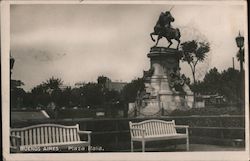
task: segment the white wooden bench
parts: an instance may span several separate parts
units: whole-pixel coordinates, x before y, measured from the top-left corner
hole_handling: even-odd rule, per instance
[[[89,153],[91,149],[90,144],[91,146],[91,131],[80,131],[79,129],[79,125],[77,124],[74,126],[66,126],[54,124],[39,124],[41,125],[37,125],[21,128],[14,128],[10,130],[10,150],[18,152],[23,151],[27,147],[32,149],[35,150],[35,148],[44,147],[56,147],[62,149],[66,149],[70,147],[76,147],[80,148],[81,147],[83,148],[88,147],[88,149]],[[83,141],[80,140],[80,134],[84,134],[87,135],[87,140]]]
[[[133,141],[142,142],[142,151],[145,152],[145,143],[151,141],[169,140],[172,139],[186,139],[186,146],[187,152],[189,149],[189,143],[188,126],[182,125],[175,125],[175,121],[174,120],[170,121],[156,120],[148,120],[137,123],[132,123],[131,121],[129,122],[131,138],[131,152],[133,152]],[[182,128],[186,129],[186,133],[177,133],[176,129],[178,128]]]

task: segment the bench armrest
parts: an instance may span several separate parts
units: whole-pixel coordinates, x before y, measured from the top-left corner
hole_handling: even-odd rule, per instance
[[[185,128],[186,129],[186,133],[188,136],[188,130],[189,126],[185,125],[175,125],[176,130],[177,129],[182,129],[180,128],[184,129]]]
[[[11,151],[19,152],[20,148],[19,150],[21,143],[21,137],[17,135],[10,135],[10,143],[11,141],[10,146]]]
[[[189,128],[189,126],[185,125],[175,125],[175,128]]]
[[[91,131],[80,131],[77,133],[82,134],[91,134],[93,132]]]
[[[90,133],[91,135],[92,131],[78,131],[79,136],[80,135],[83,134],[87,134],[88,136],[88,142],[91,143],[91,138]]]

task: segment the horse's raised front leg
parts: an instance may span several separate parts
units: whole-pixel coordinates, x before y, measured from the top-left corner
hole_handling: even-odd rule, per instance
[[[166,48],[168,48],[173,44],[171,40],[169,39],[167,39],[169,43],[168,47]]]
[[[155,35],[155,33],[154,32],[150,33],[150,34],[152,41],[156,42],[155,41],[155,38],[154,40],[153,35]]]
[[[154,47],[156,47],[157,46],[159,41],[162,37],[158,35],[157,41]]]

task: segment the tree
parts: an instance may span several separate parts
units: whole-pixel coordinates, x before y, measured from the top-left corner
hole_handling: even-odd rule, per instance
[[[105,76],[98,76],[97,80],[98,84],[105,84],[106,82],[109,78]]]
[[[204,94],[218,94],[220,89],[221,83],[221,75],[218,71],[217,68],[213,67],[215,68],[210,69],[208,73],[207,72],[202,82],[200,81],[198,81],[193,85],[194,89],[195,87],[194,92],[196,92]]]
[[[24,85],[24,83],[20,80],[14,80],[11,78],[10,81],[10,102],[11,108],[15,108],[23,106],[23,102],[26,92],[20,87]],[[13,67],[14,67],[15,59],[11,56],[10,57],[10,76],[11,76]],[[11,53],[9,54],[11,55]]]
[[[102,88],[102,86],[98,84],[94,83],[88,83],[84,86],[83,86],[81,90],[82,90],[81,94],[86,100],[86,104],[90,106],[95,105],[100,105],[104,103],[104,94]]]
[[[206,55],[210,50],[210,46],[208,42],[199,42],[196,40],[191,40],[193,41],[188,41],[181,44],[182,53],[183,53],[182,57],[182,61],[187,62],[190,67],[192,72],[193,80],[194,84],[196,84],[196,75],[195,77],[196,71],[196,67],[199,62],[203,62],[206,57]]]
[[[45,81],[47,82],[43,82],[44,86],[47,90],[53,90],[60,89],[60,87],[63,83],[63,82],[60,78],[56,78],[52,77],[49,79]]]
[[[194,89],[195,92],[202,94],[213,94],[211,95],[218,94],[224,96],[228,101],[229,102],[234,103],[238,103],[239,102],[240,88],[240,73],[239,71],[232,68],[228,68],[228,69],[221,72],[218,72],[217,68],[213,68],[206,74],[203,80],[204,81],[197,81],[197,83],[192,85],[192,87],[190,88]]]
[[[130,81],[132,82],[125,85],[122,91],[122,95],[123,99],[126,103],[131,102],[135,102],[137,95],[138,91],[143,91],[145,88],[144,82],[143,78],[139,78],[135,80]]]
[[[220,94],[225,96],[229,101],[239,103],[240,99],[241,85],[241,75],[240,71],[236,70],[232,68],[228,68],[227,70],[222,71],[221,75],[221,79]]]
[[[44,82],[43,82],[39,85],[38,85],[31,90],[31,92],[33,96],[36,101],[36,106],[40,104],[44,106],[46,106],[50,103],[53,102],[57,104],[55,105],[59,105],[61,100],[60,95],[61,97],[61,91],[60,86],[61,86],[63,81],[61,79],[52,77]]]
[[[31,90],[31,93],[35,103],[33,105],[35,106],[42,105],[46,107],[51,101],[51,98],[44,84],[39,84],[41,85],[38,85]]]
[[[11,91],[11,95],[10,100],[11,108],[19,108],[23,106],[23,100],[25,96],[26,92],[21,88],[13,88]]]
[[[120,93],[118,91],[112,90],[106,90],[104,91],[105,103],[113,103],[119,101],[120,101]]]
[[[64,107],[70,107],[70,102],[72,101],[71,98],[72,94],[72,90],[71,87],[66,87],[65,89],[61,91],[60,96],[60,101],[58,102],[59,106]]]

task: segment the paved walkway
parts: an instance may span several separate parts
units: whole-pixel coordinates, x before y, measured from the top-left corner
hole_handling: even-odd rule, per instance
[[[189,152],[209,151],[244,151],[245,149],[244,147],[226,146],[211,145],[201,144],[190,144],[190,148]],[[175,146],[170,146],[165,148],[157,149],[159,148],[154,148],[146,147],[146,152],[182,152],[186,151],[186,145],[184,144],[180,144],[182,145],[177,145],[176,149]],[[138,152],[142,151],[140,150],[142,149],[136,149],[133,151]]]

